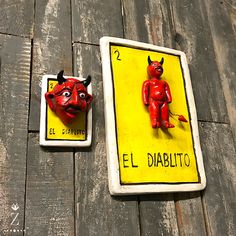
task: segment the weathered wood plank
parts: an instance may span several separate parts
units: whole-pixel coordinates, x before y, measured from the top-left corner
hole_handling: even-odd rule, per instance
[[[73,154],[71,149],[51,148],[40,148],[39,145],[38,134],[33,133],[29,135],[29,139],[27,165],[26,207],[25,211],[26,211],[25,221],[26,235],[46,235],[50,236],[59,235],[74,235],[74,182],[73,161]]]
[[[96,0],[72,0],[72,7],[73,41],[76,42],[82,42],[87,43],[98,44],[99,40],[102,36],[106,36],[123,37],[122,17],[121,10],[120,1],[114,0],[102,0],[104,1]]]
[[[0,35],[0,120],[0,234],[9,234],[13,230],[20,230],[14,235],[23,235],[24,225],[23,226],[24,218],[25,173],[26,163],[27,136],[29,92],[30,76],[30,68],[31,46],[30,40],[13,36]],[[16,207],[12,207],[14,203]]]
[[[35,25],[35,32],[33,42],[33,66],[31,90],[30,115],[29,130],[39,131],[39,110],[40,112],[41,80],[43,74],[57,74],[60,70],[64,69],[66,74],[70,75],[72,72],[72,56],[71,33],[71,22],[70,1],[66,1],[60,0],[56,1],[36,0]]]
[[[227,6],[229,14],[231,18],[231,22],[233,26],[235,36],[236,38],[236,15],[235,11],[236,7],[236,1],[234,0],[227,0],[229,1],[224,1],[224,2]]]
[[[167,1],[161,0],[154,1],[154,0],[149,1],[137,0],[122,0],[123,15],[124,31],[125,38],[126,38],[143,42],[155,44],[161,46],[172,47],[173,42],[173,26],[171,21],[170,12]]]
[[[170,1],[170,3],[174,25],[176,33],[175,38],[176,44],[176,48],[182,50],[187,54],[190,70],[191,78],[198,116],[200,120],[214,121],[219,122],[228,122],[227,111],[224,97],[221,85],[219,73],[216,62],[212,38],[204,2],[200,1],[193,1],[184,0],[180,1]]]
[[[103,92],[102,85],[100,54],[99,48],[95,46],[75,44],[75,73],[77,76],[77,67],[79,70],[79,75],[84,77],[91,73],[92,78],[93,94],[93,139],[92,146],[86,150],[77,150],[75,161],[75,190],[76,188],[75,199],[77,205],[76,214],[76,235],[139,235],[139,225],[137,199],[136,197],[115,198],[110,196],[108,189],[107,169],[106,158],[105,138]]]
[[[203,194],[203,202],[206,215],[208,234],[217,236],[224,235],[236,235],[236,185],[236,154],[231,130],[228,125],[207,123],[201,123],[200,128],[200,132],[202,139],[202,146],[204,157],[205,166],[208,184],[206,189]]]
[[[175,205],[173,197],[173,194],[160,194],[162,195],[144,196],[140,197],[140,213],[141,229],[142,235],[146,236],[165,235],[179,235],[176,212],[175,209]]]
[[[200,192],[189,192],[184,193],[175,193],[176,208],[178,224],[178,228],[180,233],[180,235],[189,235],[187,236],[193,235],[191,236],[199,235],[203,236],[207,234],[205,226],[205,221]]]
[[[211,0],[212,1],[205,1],[206,8],[211,29],[216,57],[222,83],[222,87],[224,92],[228,114],[233,132],[234,136],[235,144],[236,142],[236,79],[235,81],[236,69],[235,65],[236,57],[236,35],[233,27],[231,15],[234,11],[235,14],[235,7],[227,1],[220,2]],[[235,4],[236,7],[236,1]]]
[[[34,11],[34,0],[14,0],[8,1],[4,0],[0,0],[0,33],[16,35],[28,37],[33,37],[33,31]]]

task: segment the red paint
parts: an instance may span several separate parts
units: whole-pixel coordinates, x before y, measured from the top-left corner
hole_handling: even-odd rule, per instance
[[[91,80],[90,76],[84,81],[80,81],[76,79],[72,78],[65,79],[63,76],[63,70],[57,75],[58,82],[55,86],[51,92],[47,92],[45,95],[46,100],[51,110],[56,113],[56,114],[62,121],[66,125],[72,123],[78,115],[79,111],[87,111],[89,105],[92,101],[92,97],[87,91],[87,87]]]
[[[183,115],[179,115],[178,120],[184,122],[188,122],[184,116]]]
[[[142,92],[143,103],[147,106],[148,106],[149,114],[150,114],[151,124],[153,128],[159,127],[168,128],[172,128],[175,126],[169,122],[169,111],[168,104],[172,102],[171,92],[168,83],[165,81],[161,80],[161,76],[163,72],[163,66],[164,59],[162,58],[160,62],[156,61],[151,61],[150,57],[148,55],[148,62],[149,64],[147,68],[147,72],[149,76],[149,80],[147,80],[143,83]]]

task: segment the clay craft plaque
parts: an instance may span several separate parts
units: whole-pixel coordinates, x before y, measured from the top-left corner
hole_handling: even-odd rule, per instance
[[[40,128],[40,145],[45,146],[61,146],[82,147],[91,146],[92,128],[92,107],[89,108],[88,111],[79,111],[75,120],[70,124],[64,124],[60,118],[52,111],[47,103],[45,98],[45,94],[52,91],[58,82],[57,79],[57,75],[44,75],[42,79],[41,102]],[[84,78],[63,76],[66,78],[70,78],[77,79],[81,81],[85,80]],[[88,93],[92,94],[92,88],[90,83],[87,88]]]
[[[139,194],[143,194],[163,192],[195,191],[204,189],[206,185],[206,180],[199,138],[196,110],[191,83],[189,71],[185,54],[180,51],[148,44],[123,39],[108,37],[103,37],[100,41],[100,45],[102,60],[105,110],[106,134],[107,160],[108,166],[109,188],[111,195]],[[142,91],[144,82],[150,80],[147,71],[148,64],[152,61],[161,61],[163,72],[160,79],[164,84],[168,84],[171,92],[172,102],[168,101],[168,105],[169,121],[171,125],[165,127],[163,121],[158,125],[151,125],[150,114],[151,109],[144,105],[142,98]]]

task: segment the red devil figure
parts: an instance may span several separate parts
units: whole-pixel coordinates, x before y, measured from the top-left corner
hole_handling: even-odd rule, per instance
[[[161,76],[163,72],[163,68],[164,58],[162,58],[160,62],[156,61],[151,61],[150,56],[148,56],[148,64],[147,70],[149,78],[149,80],[147,80],[143,83],[142,92],[143,103],[147,106],[148,106],[151,122],[152,127],[155,128],[157,127],[172,128],[175,126],[169,122],[169,112],[168,103],[172,103],[172,99],[170,89],[168,83],[165,81],[161,80]]]
[[[75,119],[80,111],[87,111],[89,105],[92,101],[92,97],[87,91],[87,86],[91,83],[91,78],[89,75],[86,80],[82,81],[78,80],[79,79],[71,78],[65,79],[63,76],[64,71],[60,71],[57,76],[58,83],[55,86],[51,92],[47,92],[45,95],[46,100],[51,110],[56,113],[56,114],[62,121],[66,125],[72,123]]]

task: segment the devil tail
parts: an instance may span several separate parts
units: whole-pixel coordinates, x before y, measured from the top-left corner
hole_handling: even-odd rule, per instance
[[[169,110],[170,115],[173,117],[173,116],[177,116],[179,121],[184,122],[188,122],[186,118],[182,115],[176,114],[174,114]]]

